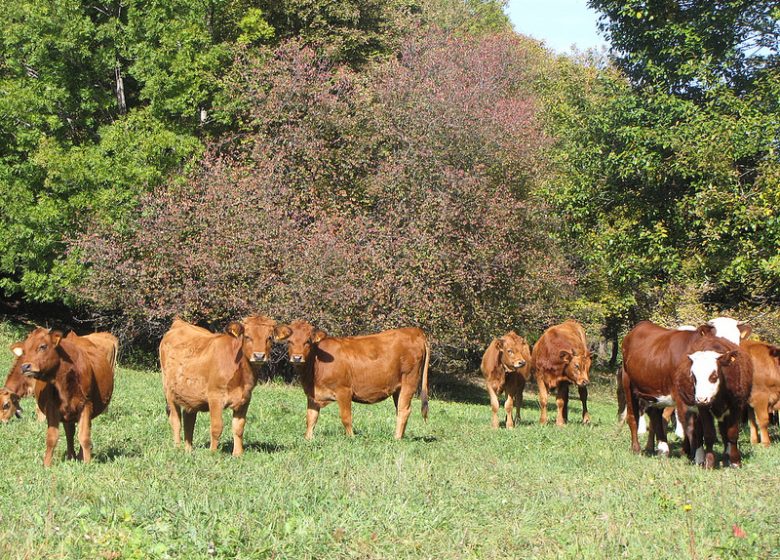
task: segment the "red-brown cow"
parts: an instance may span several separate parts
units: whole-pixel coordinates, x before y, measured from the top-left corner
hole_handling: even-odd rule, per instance
[[[692,343],[704,337],[716,336],[739,340],[749,334],[750,327],[728,318],[718,318],[693,330],[666,329],[647,321],[639,322],[625,337],[622,344],[623,354],[623,366],[622,383],[627,398],[626,417],[631,433],[631,449],[636,453],[640,452],[637,430],[637,419],[639,415],[641,401],[651,420],[650,429],[658,439],[658,452],[666,456],[670,453],[661,414],[664,407],[675,406],[673,397],[674,375]],[[648,437],[648,443],[652,444],[652,438]]]
[[[276,321],[263,316],[254,316],[228,325],[225,333],[216,334],[176,318],[168,332],[163,336],[159,349],[163,385],[174,444],[177,448],[181,442],[182,418],[184,427],[185,451],[191,451],[196,414],[201,411],[210,411],[210,450],[216,451],[223,428],[222,412],[226,407],[233,410],[232,429],[234,438],[233,455],[237,456],[243,454],[243,435],[252,392],[258,380],[258,374],[252,365],[266,363],[270,355]]]
[[[584,328],[577,321],[568,320],[561,324],[553,326],[546,330],[534,346],[531,358],[531,369],[536,377],[539,393],[539,403],[541,411],[540,424],[547,424],[547,412],[548,392],[556,387],[557,416],[556,425],[564,425],[568,420],[569,385],[573,383],[577,386],[582,405],[582,413],[583,423],[590,423],[590,418],[587,408],[587,386],[589,382],[589,371],[591,364],[591,358],[587,345]]]
[[[513,407],[517,408],[517,417],[519,421],[523,398],[523,392],[526,382],[530,376],[530,348],[525,339],[511,331],[491,341],[482,358],[481,369],[490,398],[492,415],[491,425],[496,430],[499,426],[498,414],[499,406],[499,396],[506,390],[507,396],[505,405],[506,415],[506,427],[511,430],[514,426],[513,413]]]
[[[780,411],[780,348],[759,341],[745,340],[739,345],[750,354],[754,368],[752,389],[749,403],[751,407],[748,411],[751,437],[751,443],[759,443],[759,430],[761,444],[766,447],[770,444],[768,428],[770,411]]]
[[[22,418],[22,411],[20,403],[21,398],[34,395],[34,388],[35,380],[31,378],[24,376],[21,371],[21,363],[17,357],[12,365],[4,385],[0,390],[0,422],[6,423],[13,417]]]
[[[80,450],[78,456],[86,462],[91,461],[91,421],[105,410],[110,401],[113,389],[118,341],[111,333],[95,333],[91,335],[80,337],[71,332],[64,338],[60,332],[37,327],[28,336],[25,341],[12,345],[11,349],[18,358],[22,374],[36,379],[35,392],[39,408],[45,413],[48,424],[44,460],[44,466],[50,466],[59,435],[59,425],[61,421],[66,433],[67,459],[76,458],[74,443],[75,427],[78,422]]]
[[[305,321],[296,321],[287,326],[278,327],[276,335],[279,340],[287,340],[289,358],[300,377],[307,398],[306,439],[311,439],[321,408],[334,401],[338,403],[341,419],[348,436],[353,436],[351,402],[371,404],[381,401],[392,395],[397,411],[395,439],[403,437],[411,409],[411,400],[422,378],[422,416],[427,420],[428,402],[428,373],[430,350],[425,334],[418,328],[401,328],[370,335],[338,338],[328,336]]]
[[[712,468],[716,465],[713,447],[716,437],[715,418],[725,446],[724,463],[736,467],[741,466],[741,456],[737,443],[741,419],[751,391],[753,372],[753,364],[749,353],[724,338],[706,337],[693,341],[674,374],[673,397],[677,404],[679,417],[686,419],[685,427],[689,456],[699,463],[699,453],[704,452],[703,463],[706,468]],[[700,449],[699,434],[703,435],[704,449]]]

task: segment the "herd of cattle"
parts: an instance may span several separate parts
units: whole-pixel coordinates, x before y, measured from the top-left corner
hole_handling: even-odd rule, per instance
[[[230,323],[223,333],[214,333],[176,318],[162,339],[159,350],[163,388],[175,446],[180,445],[183,422],[185,449],[191,450],[197,411],[210,412],[210,449],[216,450],[223,429],[222,410],[232,409],[233,455],[243,453],[243,434],[252,392],[259,379],[258,368],[269,360],[273,343],[286,343],[288,358],[300,380],[307,398],[305,438],[311,439],[321,408],[336,401],[346,433],[353,436],[351,403],[372,404],[393,396],[396,410],[395,438],[402,439],[411,410],[411,401],[421,382],[422,416],[427,419],[430,346],[422,329],[402,328],[365,336],[332,337],[303,320],[283,325],[262,315]],[[665,422],[675,411],[683,427],[683,449],[690,459],[711,469],[716,463],[713,447],[716,439],[715,420],[725,446],[724,465],[740,466],[741,458],[737,442],[744,411],[748,410],[752,443],[769,444],[769,415],[780,408],[780,348],[748,339],[750,327],[729,318],[718,318],[698,327],[667,329],[644,320],[633,328],[623,340],[623,363],[618,373],[618,399],[630,427],[632,451],[639,452],[639,421],[646,412],[650,420],[647,450],[669,455]],[[20,398],[34,394],[40,415],[48,422],[44,466],[51,465],[61,423],[65,429],[68,459],[91,460],[91,421],[108,407],[112,394],[119,341],[108,332],[82,336],[36,327],[24,341],[10,346],[16,357],[0,395],[0,422],[21,415]],[[491,402],[492,426],[498,428],[499,395],[506,393],[506,428],[513,428],[522,404],[524,386],[533,374],[537,382],[541,424],[547,422],[548,392],[556,391],[558,426],[568,422],[568,396],[571,383],[578,387],[583,423],[590,423],[587,402],[591,358],[583,327],[573,319],[547,329],[531,349],[525,339],[512,331],[491,341],[480,364]],[[74,435],[78,424],[80,452],[75,454]]]

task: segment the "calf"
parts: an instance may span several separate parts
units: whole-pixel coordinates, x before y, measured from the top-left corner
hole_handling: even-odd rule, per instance
[[[211,424],[210,435],[210,450],[216,451],[223,428],[222,413],[225,408],[233,409],[232,429],[234,438],[233,455],[237,456],[243,454],[243,435],[252,392],[259,377],[253,366],[268,362],[276,321],[262,316],[254,316],[229,324],[224,333],[216,334],[176,318],[168,332],[163,336],[159,349],[163,385],[174,444],[177,448],[181,442],[181,427],[183,418],[185,450],[191,452],[196,414],[201,411],[209,411]]]
[[[763,446],[768,447],[770,443],[768,427],[770,411],[780,410],[780,348],[759,341],[745,340],[739,346],[747,351],[751,358],[753,365],[753,383],[749,401],[750,407],[748,411],[751,437],[751,443],[759,443],[759,429],[760,431],[760,441]]]
[[[589,371],[591,364],[591,358],[587,348],[584,329],[579,323],[573,320],[568,320],[561,324],[553,326],[546,330],[534,346],[531,358],[531,369],[536,377],[539,393],[539,403],[541,412],[540,423],[547,424],[547,410],[548,392],[556,387],[557,416],[556,425],[564,425],[568,420],[568,408],[569,386],[572,382],[577,386],[582,405],[582,413],[583,423],[590,423],[590,418],[587,408],[587,386],[589,382]]]
[[[492,417],[492,427],[496,430],[499,426],[498,416],[499,404],[499,396],[506,390],[507,396],[505,405],[506,413],[506,427],[511,430],[514,426],[513,413],[513,407],[517,407],[517,416],[519,421],[525,384],[530,376],[530,348],[525,339],[511,331],[501,337],[493,340],[484,353],[481,364],[481,369],[490,398]]]
[[[685,429],[691,458],[704,452],[703,464],[707,469],[715,466],[713,447],[716,437],[714,422],[716,418],[725,447],[724,462],[736,467],[741,466],[741,456],[737,443],[741,418],[751,392],[753,373],[753,365],[750,354],[726,339],[713,337],[706,337],[693,342],[675,372],[673,389],[679,415],[686,418]],[[700,449],[699,434],[703,435],[704,449]],[[701,426],[696,426],[697,420]]]
[[[0,422],[6,423],[15,416],[18,418],[22,418],[22,411],[20,403],[21,398],[34,395],[34,388],[35,380],[31,378],[24,376],[21,371],[21,363],[17,357],[13,363],[5,382],[4,386],[0,389]]]
[[[36,379],[35,393],[39,408],[44,412],[48,424],[44,460],[44,466],[50,466],[59,435],[59,425],[61,421],[66,432],[67,454],[68,459],[75,459],[74,439],[76,424],[78,422],[80,450],[78,457],[89,463],[91,459],[91,421],[105,410],[112,397],[118,340],[107,332],[80,337],[71,332],[64,338],[61,332],[36,327],[23,342],[12,345],[11,349],[17,357],[22,374]]]
[[[640,453],[637,425],[641,405],[646,407],[651,420],[650,430],[658,439],[658,452],[666,456],[670,453],[660,409],[675,405],[672,393],[675,372],[682,359],[687,355],[690,345],[701,338],[712,337],[727,337],[738,342],[750,332],[750,326],[739,324],[736,320],[720,317],[694,330],[665,329],[648,321],[639,322],[623,339],[623,367],[622,382],[626,397],[626,417],[631,433],[631,444],[633,452]],[[653,438],[648,436],[648,445],[653,446]]]
[[[334,401],[338,403],[341,420],[348,436],[353,436],[351,402],[372,404],[383,400],[392,395],[397,412],[395,438],[399,440],[403,437],[411,410],[411,400],[422,378],[422,416],[427,420],[428,404],[428,373],[430,350],[425,334],[418,328],[406,328],[390,330],[375,334],[351,337],[331,337],[304,321],[297,321],[276,330],[277,339],[287,340],[289,358],[300,378],[307,398],[306,439],[311,439],[321,408]]]

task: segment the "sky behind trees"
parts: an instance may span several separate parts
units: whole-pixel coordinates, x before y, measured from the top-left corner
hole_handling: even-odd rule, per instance
[[[543,41],[551,49],[558,52],[568,52],[573,45],[582,50],[607,46],[606,42],[597,29],[597,12],[588,8],[586,0],[509,0],[506,10],[515,28],[519,32]]]

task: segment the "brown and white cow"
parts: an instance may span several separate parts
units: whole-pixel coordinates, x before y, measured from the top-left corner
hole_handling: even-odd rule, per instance
[[[252,392],[258,380],[258,373],[254,366],[267,362],[270,355],[276,321],[263,316],[251,316],[240,322],[231,322],[223,333],[214,333],[177,318],[163,337],[159,347],[162,379],[174,444],[180,446],[182,419],[184,427],[185,451],[191,451],[197,412],[210,411],[210,450],[216,451],[223,429],[222,411],[226,408],[233,410],[232,428],[233,434],[233,455],[237,456],[243,454],[243,435]]]
[[[761,444],[766,447],[770,444],[768,428],[770,411],[780,411],[780,348],[759,341],[745,340],[739,346],[750,354],[754,368],[752,389],[749,403],[751,408],[748,410],[751,439],[751,443],[759,443],[759,431]]]
[[[428,371],[430,356],[430,348],[424,333],[420,328],[405,328],[389,330],[369,335],[349,337],[328,337],[324,331],[316,329],[306,321],[296,321],[288,325],[279,327],[276,333],[278,339],[287,341],[289,358],[300,378],[307,398],[306,439],[311,439],[321,408],[334,401],[338,403],[341,420],[348,436],[353,436],[351,402],[374,404],[392,395],[397,412],[395,438],[399,439],[403,437],[411,410],[411,400],[422,378],[421,402],[423,419],[427,419],[428,405]]]
[[[499,426],[498,414],[499,406],[499,396],[506,390],[507,398],[505,404],[507,429],[514,428],[513,407],[517,408],[517,417],[519,422],[525,384],[530,376],[530,347],[524,338],[518,335],[513,330],[491,341],[482,358],[481,369],[490,399],[492,415],[491,425],[496,430]]]
[[[587,389],[591,359],[582,325],[576,321],[570,319],[559,325],[552,326],[545,331],[534,346],[531,357],[531,369],[536,378],[539,394],[539,403],[541,411],[540,424],[547,424],[547,410],[548,394],[551,389],[556,389],[557,414],[556,425],[564,425],[568,420],[569,385],[573,383],[577,386],[582,405],[582,413],[583,423],[590,423],[590,418],[587,408]]]
[[[713,448],[716,437],[715,426],[716,419],[725,446],[724,463],[736,467],[741,466],[741,455],[738,448],[738,439],[743,412],[750,396],[753,376],[753,363],[748,352],[724,338],[710,336],[694,340],[674,374],[673,397],[677,403],[678,414],[685,419],[685,427],[689,456],[697,462],[703,462],[706,469],[715,467]],[[704,448],[700,446],[699,435],[703,436]]]
[[[91,421],[105,410],[111,400],[118,347],[118,340],[109,333],[96,333],[81,337],[72,332],[63,337],[61,332],[36,327],[23,342],[14,344],[11,348],[18,359],[20,370],[26,376],[35,378],[35,393],[39,408],[44,412],[48,424],[44,460],[44,466],[50,466],[59,435],[59,425],[61,421],[66,432],[67,459],[76,459],[74,444],[75,429],[78,422],[80,450],[78,456],[86,462],[91,461]]]
[[[626,419],[630,428],[632,451],[640,453],[637,428],[637,421],[641,410],[645,407],[651,419],[651,430],[658,439],[658,453],[664,455],[669,455],[669,448],[662,420],[661,409],[675,405],[673,396],[674,376],[679,365],[687,354],[691,344],[704,337],[722,337],[737,343],[751,332],[749,327],[729,318],[719,317],[693,330],[666,329],[647,321],[640,322],[627,334],[622,343],[623,355],[622,382],[626,397]],[[654,439],[648,436],[648,444],[652,445]]]

